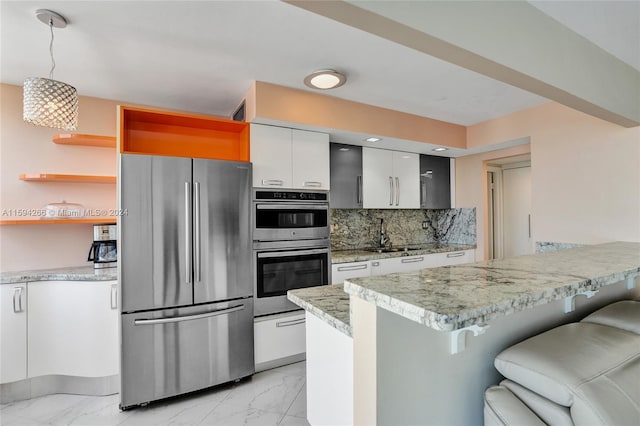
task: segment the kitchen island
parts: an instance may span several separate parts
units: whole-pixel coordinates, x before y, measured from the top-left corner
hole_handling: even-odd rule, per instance
[[[417,272],[353,279],[345,281],[344,290],[350,297],[351,357],[342,359],[353,368],[352,421],[341,424],[368,424],[479,425],[483,423],[483,396],[485,388],[499,382],[500,376],[493,366],[493,360],[499,352],[517,342],[561,324],[578,320],[595,310],[613,301],[638,297],[637,278],[640,273],[640,244],[619,242],[589,246],[550,253],[421,270]],[[328,329],[338,330],[306,305],[313,305],[313,295],[305,294],[311,290],[293,290],[288,298],[307,310],[312,329],[307,330],[307,371],[315,375],[314,359],[331,359],[334,346],[326,343],[314,353],[309,351],[318,323]],[[308,382],[308,404],[310,408],[321,403],[312,392],[313,384]],[[310,424],[323,424],[313,418],[311,409],[308,413]]]

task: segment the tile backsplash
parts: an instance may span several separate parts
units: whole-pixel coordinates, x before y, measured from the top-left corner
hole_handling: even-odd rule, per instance
[[[377,246],[380,233],[380,219],[384,220],[386,234],[393,246],[398,246],[433,243],[460,244],[476,244],[476,215],[475,208],[458,208],[438,210],[417,210],[335,209],[331,209],[330,219],[331,225],[331,250],[343,250]],[[426,229],[421,225],[426,221]]]

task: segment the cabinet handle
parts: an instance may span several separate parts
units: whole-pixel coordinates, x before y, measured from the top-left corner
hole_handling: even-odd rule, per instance
[[[111,287],[110,300],[110,306],[112,310],[114,310],[118,308],[117,291],[117,285],[112,285]]]
[[[531,238],[531,216],[529,213],[528,218],[528,238]]]
[[[276,323],[276,327],[285,327],[292,326],[305,323],[306,318],[299,318],[299,319],[284,321],[278,322]]]
[[[400,181],[398,177],[395,178],[396,182],[396,206],[399,206],[400,188]]]
[[[283,186],[283,181],[281,180],[273,180],[263,179],[262,182],[263,185],[274,186]]]
[[[390,196],[389,205],[392,206],[393,204],[393,180],[392,176],[389,176],[390,190]]]
[[[418,257],[416,258],[407,258],[401,259],[401,263],[412,263],[424,261],[424,257]]]
[[[421,206],[422,208],[426,208],[427,200],[427,190],[426,183],[421,180],[420,184],[421,188]]]
[[[16,287],[14,288],[13,301],[13,307],[14,313],[18,313],[23,312],[22,296],[23,288],[21,287]]]
[[[318,181],[304,181],[303,184],[304,187],[311,187],[318,188],[322,186],[322,183]]]
[[[362,176],[358,175],[360,176],[356,176],[357,194],[357,200],[356,200],[358,205],[362,205],[363,200],[362,199]]]
[[[380,262],[376,261],[374,262],[372,262],[372,267],[376,267],[380,266]]]
[[[358,270],[367,269],[367,264],[362,264],[364,265],[343,266],[338,267],[337,270],[338,271],[349,271]]]
[[[446,257],[449,258],[465,256],[465,252],[457,252],[453,253],[447,253]]]

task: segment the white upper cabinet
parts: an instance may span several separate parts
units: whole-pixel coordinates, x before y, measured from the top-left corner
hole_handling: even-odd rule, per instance
[[[386,150],[364,147],[362,151],[363,169],[363,208],[420,208],[419,154]]]
[[[293,129],[292,134],[292,176],[294,188],[329,190],[330,174],[330,153],[329,134],[299,130]]]
[[[251,124],[250,147],[250,155],[253,166],[253,186],[267,188],[318,189],[329,190],[329,134],[256,124]]]
[[[277,187],[288,188],[292,187],[292,178],[291,174],[292,164],[292,151],[291,147],[292,139],[292,134],[291,129],[283,128],[279,127],[251,124],[250,131],[250,157],[253,164],[253,187]]]

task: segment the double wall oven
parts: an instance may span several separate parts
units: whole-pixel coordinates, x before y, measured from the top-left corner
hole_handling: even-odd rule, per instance
[[[327,191],[278,191],[254,189],[252,210],[253,236],[254,305],[255,316],[260,316],[296,310],[300,308],[287,300],[286,294],[288,290],[330,284],[329,204]]]

